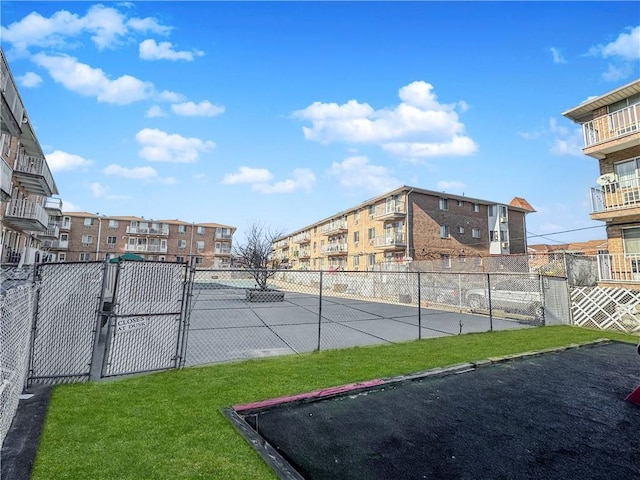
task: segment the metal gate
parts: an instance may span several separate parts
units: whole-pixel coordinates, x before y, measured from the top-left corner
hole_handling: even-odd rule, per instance
[[[116,268],[114,280],[113,295],[111,299],[111,308],[107,315],[107,327],[105,347],[101,373],[103,377],[175,368],[179,366],[183,354],[182,348],[188,296],[189,270],[188,265],[180,263],[121,261],[108,267]]]
[[[33,328],[28,383],[35,381],[51,383],[87,381],[90,375],[92,359],[101,302],[105,264],[101,262],[84,263],[42,264],[37,267],[35,279],[36,291],[36,304]]]

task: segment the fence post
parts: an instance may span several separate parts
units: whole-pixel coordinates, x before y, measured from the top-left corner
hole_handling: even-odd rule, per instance
[[[317,351],[320,351],[321,347],[321,335],[322,303],[323,281],[323,273],[321,269],[320,273],[319,288],[319,302],[318,325],[318,334]]]
[[[100,339],[102,328],[102,318],[104,310],[104,298],[107,280],[109,264],[108,254],[103,262],[102,273],[102,278],[100,295],[98,301],[98,307],[96,313],[96,317],[94,333],[93,349],[89,367],[89,379],[92,381],[96,381],[100,379],[101,371],[100,372],[103,357],[105,354],[104,345],[100,345]]]
[[[493,331],[493,327],[492,306],[491,288],[490,277],[490,273],[487,273],[487,280],[488,302],[489,312],[490,328],[491,333]]]
[[[418,334],[418,338],[420,341],[422,337],[421,335],[421,331],[422,327],[421,322],[421,278],[420,271],[418,271],[417,274],[417,287],[418,303],[417,301],[418,309],[418,325],[419,329]]]

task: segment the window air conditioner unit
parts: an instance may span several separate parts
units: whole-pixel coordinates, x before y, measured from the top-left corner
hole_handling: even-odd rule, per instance
[[[500,217],[500,222],[503,223],[505,223],[507,221],[507,217],[503,216]]]
[[[374,217],[374,214],[369,214],[369,218],[371,221]]]
[[[508,248],[509,246],[509,242],[502,242],[502,247],[504,248]]]
[[[369,241],[369,245],[372,246],[374,245],[375,241],[374,239],[370,239]]]

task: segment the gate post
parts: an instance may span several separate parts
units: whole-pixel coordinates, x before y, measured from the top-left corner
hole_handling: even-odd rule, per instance
[[[320,351],[321,347],[321,336],[322,302],[323,280],[323,273],[321,269],[320,273],[319,288],[319,302],[318,325],[318,334],[317,351]]]
[[[94,339],[92,355],[89,366],[89,381],[96,381],[100,379],[101,375],[101,361],[105,354],[105,342],[100,342],[102,327],[102,318],[104,310],[107,275],[107,271],[109,262],[108,254],[103,263],[101,289],[99,299],[98,307],[96,310],[96,318],[94,330]]]

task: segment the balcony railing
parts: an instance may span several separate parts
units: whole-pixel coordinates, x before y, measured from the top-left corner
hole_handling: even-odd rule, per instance
[[[17,158],[14,167],[14,174],[18,179],[18,181],[29,191],[44,196],[50,196],[58,193],[50,170],[45,158],[41,157],[21,154]]]
[[[57,213],[62,211],[62,200],[59,198],[57,198],[50,197],[46,199],[45,205],[45,209],[54,211]]]
[[[324,235],[330,235],[336,233],[340,233],[347,230],[347,220],[335,220],[321,227],[321,233]]]
[[[332,254],[337,254],[346,253],[348,249],[348,247],[347,243],[342,243],[338,244],[332,244],[326,245],[322,247],[322,253],[331,255]]]
[[[405,246],[406,244],[405,238],[404,234],[397,233],[395,234],[387,235],[374,238],[374,246],[384,248],[389,247],[396,247]]]
[[[297,234],[291,238],[294,243],[305,243],[309,242],[311,237],[309,233],[306,232],[304,233]]]
[[[49,223],[49,214],[42,206],[29,199],[11,199],[8,203],[3,221],[6,224],[22,230],[45,231]]]
[[[591,191],[592,213],[600,213],[610,211],[640,207],[640,177],[635,179],[625,180],[621,182],[615,182],[598,187],[592,187]]]
[[[3,53],[0,54],[2,61],[0,65],[0,89],[5,100],[18,125],[22,122],[24,114],[24,106],[19,96],[17,88],[11,75]],[[12,134],[16,136],[21,132],[13,131],[12,122],[7,122]]]
[[[4,159],[2,159],[0,183],[0,188],[2,196],[2,200],[6,200],[11,197],[12,189],[12,180],[13,170]]]
[[[585,148],[604,142],[621,137],[633,132],[637,132],[639,128],[640,110],[640,104],[636,104],[625,108],[582,124],[584,142]]]
[[[636,282],[640,283],[640,254],[598,254],[598,272],[600,281],[621,282]]]
[[[47,228],[45,231],[38,233],[38,237],[57,238],[59,237],[60,229],[58,224],[56,223],[49,223]]]
[[[393,203],[385,203],[384,205],[380,205],[376,206],[373,214],[373,218],[378,220],[388,218],[395,218],[404,216],[406,214],[406,210],[404,202],[397,202]]]
[[[125,251],[134,252],[152,252],[167,253],[167,245],[135,245],[125,244]]]
[[[127,226],[126,231],[127,234],[157,235],[165,236],[169,236],[169,231],[168,227],[159,229],[150,227],[143,227]]]

